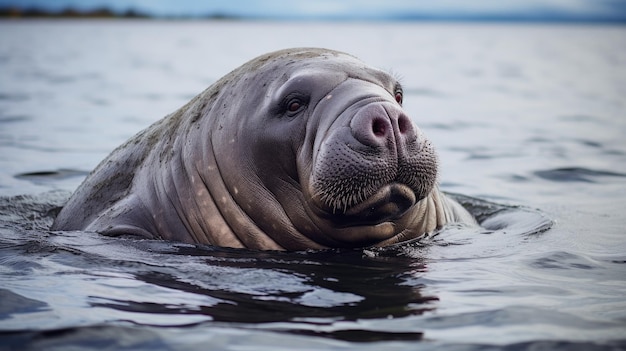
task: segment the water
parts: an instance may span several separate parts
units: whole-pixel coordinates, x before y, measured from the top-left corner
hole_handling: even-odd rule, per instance
[[[545,25],[410,24],[118,21],[7,21],[0,24],[0,349],[173,349],[283,350],[304,349],[361,350],[626,349],[626,219],[626,27]],[[293,46],[320,46],[352,53],[368,63],[399,74],[405,87],[405,108],[438,148],[442,165],[442,189],[460,195],[489,229],[475,230],[452,226],[421,242],[385,250],[333,250],[321,252],[267,253],[152,241],[106,238],[92,233],[47,231],[54,214],[89,171],[119,144],[154,121],[170,113],[233,68],[262,53]]]

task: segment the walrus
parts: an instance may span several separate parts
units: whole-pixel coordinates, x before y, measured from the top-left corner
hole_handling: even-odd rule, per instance
[[[320,48],[294,48],[262,55],[233,70],[182,107],[135,135],[105,158],[84,180],[58,214],[51,229],[93,231],[112,236],[131,236],[228,247],[264,250],[293,250],[387,246],[418,238],[452,222],[474,223],[472,216],[459,204],[438,189],[438,159],[433,146],[403,110],[403,87],[392,75],[369,66],[349,54]]]

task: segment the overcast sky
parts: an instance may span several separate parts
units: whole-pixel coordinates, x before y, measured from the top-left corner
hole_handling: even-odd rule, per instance
[[[396,0],[392,1],[374,0],[309,0],[305,1],[289,0],[237,0],[209,1],[187,0],[0,0],[0,6],[15,6],[24,7],[35,6],[58,10],[71,6],[80,9],[89,9],[103,6],[118,11],[124,11],[130,8],[156,16],[203,16],[219,14],[246,17],[299,18],[320,18],[327,17],[350,18],[382,18],[409,15],[436,16],[490,16],[533,15],[581,18],[626,18],[626,0]]]

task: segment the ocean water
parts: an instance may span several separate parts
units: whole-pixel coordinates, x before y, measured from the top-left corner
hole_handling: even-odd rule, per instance
[[[223,350],[349,350],[539,350],[626,350],[626,26],[399,23],[306,23],[170,21],[0,21],[0,349]],[[113,239],[86,232],[52,232],[48,230],[55,213],[91,169],[118,145],[153,122],[175,110],[220,77],[250,59],[265,52],[296,46],[324,47],[347,52],[400,77],[405,87],[405,109],[436,146],[441,160],[440,184],[479,216],[485,228],[478,230],[450,226],[423,241],[383,250],[366,249],[287,253],[256,252],[146,240]]]

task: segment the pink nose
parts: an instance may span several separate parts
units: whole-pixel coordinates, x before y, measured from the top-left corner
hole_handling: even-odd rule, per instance
[[[354,138],[364,145],[375,148],[381,148],[394,149],[398,151],[405,149],[407,144],[415,143],[417,139],[416,128],[402,109],[390,103],[384,102],[377,102],[368,104],[357,112],[351,121],[350,125]]]

